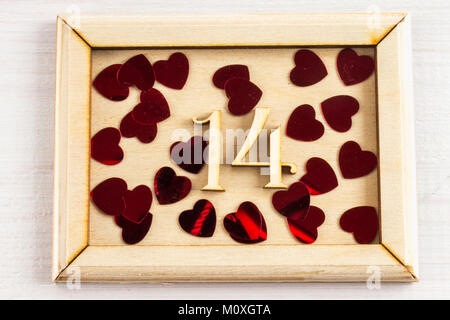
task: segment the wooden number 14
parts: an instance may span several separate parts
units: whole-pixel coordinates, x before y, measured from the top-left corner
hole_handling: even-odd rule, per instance
[[[282,167],[290,167],[290,173],[295,174],[298,170],[296,164],[292,163],[285,163],[281,162],[281,129],[279,127],[272,131],[270,135],[270,162],[244,162],[245,157],[257,139],[265,124],[270,113],[270,108],[255,108],[255,115],[249,132],[241,148],[232,163],[233,166],[246,166],[269,167],[270,177],[270,182],[263,187],[268,188],[288,188],[282,181]],[[221,111],[216,110],[207,118],[203,120],[193,119],[194,123],[199,124],[204,124],[209,122],[210,130],[208,157],[208,184],[201,190],[224,191],[219,182],[221,154]]]

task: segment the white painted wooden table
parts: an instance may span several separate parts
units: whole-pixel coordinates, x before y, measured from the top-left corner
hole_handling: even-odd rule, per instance
[[[450,61],[450,4],[447,0],[360,1],[341,0],[319,1],[253,1],[239,0],[195,1],[141,0],[125,6],[116,0],[78,1],[37,1],[1,0],[0,5],[0,103],[2,112],[0,121],[0,298],[85,298],[214,299],[246,299],[377,298],[450,298]],[[57,13],[68,12],[119,14],[124,13],[228,13],[314,11],[409,11],[412,17],[413,27],[413,49],[416,125],[417,168],[419,212],[420,282],[413,284],[382,284],[379,290],[368,290],[365,284],[300,284],[228,284],[81,284],[81,289],[71,290],[64,284],[54,284],[50,281],[51,259],[52,203],[52,181],[54,93],[55,19]]]

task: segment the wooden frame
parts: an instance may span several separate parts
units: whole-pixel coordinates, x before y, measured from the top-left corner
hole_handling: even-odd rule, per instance
[[[57,19],[57,42],[54,199],[54,243],[53,280],[64,281],[71,277],[73,268],[79,268],[81,281],[366,281],[369,266],[378,266],[383,281],[415,281],[418,277],[415,189],[415,169],[410,36],[410,20],[404,13],[382,13],[375,17],[375,23],[368,23],[374,16],[370,14],[328,14],[313,14],[221,16],[81,16],[72,27],[68,22],[70,17],[60,15]],[[379,168],[379,209],[381,213],[380,245],[327,245],[301,246],[279,245],[275,251],[268,247],[224,246],[220,247],[200,246],[171,246],[169,255],[167,246],[153,246],[150,251],[147,246],[102,246],[89,244],[89,181],[91,48],[124,47],[187,47],[242,46],[338,46],[375,45],[377,65]],[[236,261],[229,253],[231,249],[249,258],[244,261]],[[307,255],[307,260],[300,258]]]

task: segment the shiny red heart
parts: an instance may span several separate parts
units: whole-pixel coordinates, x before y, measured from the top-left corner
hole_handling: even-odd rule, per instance
[[[179,223],[183,230],[192,235],[200,237],[210,237],[214,234],[216,223],[216,214],[215,209],[211,202],[205,199],[203,199],[196,202],[192,210],[187,210],[182,212],[179,216]]]
[[[129,88],[121,84],[117,79],[117,75],[118,71],[122,65],[120,64],[115,64],[109,66],[101,71],[96,77],[93,83],[94,88],[103,96],[108,99],[115,101],[121,101],[127,98],[129,94]]]
[[[299,179],[303,182],[308,189],[311,195],[318,195],[329,192],[338,186],[338,181],[336,176],[331,166],[324,160],[320,158],[314,157],[308,160],[306,164],[306,169],[307,173]]]
[[[215,72],[212,79],[213,83],[216,87],[220,89],[224,89],[225,83],[230,79],[235,78],[239,78],[243,79],[248,80],[250,79],[248,66],[244,65],[234,64],[236,65],[229,65],[222,67]]]
[[[109,127],[101,130],[94,135],[91,139],[91,157],[97,161],[103,164],[108,165],[114,165],[122,161],[124,154],[122,149],[119,144],[121,137],[120,132],[117,128]]]
[[[122,179],[114,177],[109,179],[105,180],[96,186],[90,193],[90,197],[93,202],[100,210],[109,215],[117,216],[122,214],[125,210],[126,205],[125,202],[125,197],[127,190],[127,186],[126,182]]]
[[[176,52],[171,55],[167,61],[161,60],[154,63],[153,67],[155,75],[156,80],[162,84],[170,88],[175,89],[182,89],[184,86],[187,80],[189,72],[189,63],[187,58],[184,54],[180,52]]]
[[[123,137],[130,138],[135,137],[143,143],[148,143],[152,142],[155,138],[157,134],[157,125],[155,124],[147,125],[143,125],[135,121],[130,111],[121,121],[120,126],[120,131]]]
[[[232,78],[227,80],[224,87],[226,95],[229,99],[228,108],[231,114],[236,115],[243,115],[249,112],[256,106],[260,99],[262,95],[262,91],[254,84],[248,80],[239,78]]]
[[[298,86],[303,87],[309,86],[317,83],[327,76],[327,71],[325,66],[322,61],[313,51],[309,50],[300,50],[296,52],[294,57],[295,67],[291,70],[290,74],[290,78],[293,83]]]
[[[339,132],[345,132],[349,130],[352,125],[352,121],[351,117],[358,112],[359,108],[359,104],[357,100],[351,96],[345,95],[339,95],[327,99],[321,103],[322,112],[326,121],[330,126],[333,129]]]
[[[355,239],[358,243],[363,244],[367,244],[372,242],[378,233],[378,229],[379,225],[377,212],[374,207],[366,206],[360,206],[348,210],[344,212],[340,219],[340,226],[344,231],[353,233]]]
[[[181,168],[191,173],[197,174],[201,170],[205,163],[204,155],[204,151],[207,146],[207,142],[203,138],[202,136],[193,136],[189,141],[185,142],[180,141],[173,144],[170,148],[170,154],[173,161]]]
[[[296,219],[300,219],[304,218],[307,213],[310,206],[310,195],[308,190],[305,185],[301,182],[296,182],[289,186],[288,190],[284,191],[278,191],[273,194],[272,199],[272,203],[275,209],[280,213],[288,218]]]
[[[323,124],[319,121],[315,119],[315,112],[313,107],[309,105],[305,104],[297,107],[291,114],[288,121],[286,131],[286,135],[296,140],[305,141],[314,141],[320,138],[324,133],[324,128]]]
[[[317,228],[322,225],[325,220],[325,215],[323,211],[319,208],[314,206],[310,206],[309,210],[304,218],[287,218],[289,228],[291,232],[296,238],[299,241],[308,244],[314,243],[318,236]]]
[[[174,170],[169,167],[163,167],[159,169],[155,176],[154,183],[154,188],[155,194],[157,199],[160,204],[169,204],[174,203],[182,199],[188,195],[191,189],[191,181],[187,177],[181,176],[177,176]]]
[[[155,77],[153,69],[151,64],[148,60],[142,53],[131,58],[124,63],[118,71],[117,78],[120,83],[125,86],[130,86],[135,85],[139,89],[143,91],[149,89],[153,87],[155,81]]]
[[[358,143],[351,141],[347,141],[341,148],[339,152],[339,163],[341,172],[344,178],[349,179],[361,177],[366,175],[373,171],[377,166],[377,158],[375,154],[369,151],[362,151]]]
[[[148,232],[150,228],[152,221],[153,216],[149,211],[145,216],[140,223],[135,223],[126,219],[122,216],[115,216],[114,218],[115,222],[118,226],[122,228],[122,238],[126,244],[135,244],[139,242],[144,239]]]
[[[135,106],[132,112],[132,116],[135,121],[140,124],[145,125],[150,125],[155,124],[162,121],[166,119],[170,116],[170,111],[169,106],[165,98],[159,90],[153,88],[151,90],[145,91],[141,93],[141,103]]]
[[[265,221],[263,216],[255,204],[247,201],[240,204],[239,208],[235,213],[231,213],[225,216],[224,221],[224,226],[227,232],[230,234],[231,238],[238,242],[248,244],[258,243],[267,239],[267,230]]]
[[[125,210],[122,214],[123,217],[128,220],[135,223],[140,223],[149,211],[152,201],[152,194],[150,188],[144,185],[140,185],[135,188],[132,191],[128,190],[125,195]]]
[[[372,58],[366,55],[359,56],[355,51],[349,48],[345,48],[338,54],[337,61],[337,67],[340,77],[346,86],[357,84],[365,80],[370,77],[376,67]]]

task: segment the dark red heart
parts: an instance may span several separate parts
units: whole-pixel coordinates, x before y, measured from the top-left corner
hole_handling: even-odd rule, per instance
[[[201,170],[205,163],[204,155],[204,151],[207,146],[207,142],[203,138],[202,136],[193,136],[189,141],[185,142],[180,141],[173,144],[170,148],[170,154],[173,161],[181,168],[191,173],[197,174]]]
[[[297,107],[292,113],[289,118],[287,125],[286,131],[286,135],[296,140],[305,141],[314,141],[318,139],[322,136],[324,132],[324,128],[323,124],[319,121],[315,119],[315,112],[313,107],[309,105],[305,104]]]
[[[262,91],[254,84],[248,80],[239,78],[234,78],[227,80],[224,87],[226,95],[229,99],[228,106],[229,111],[234,115],[243,115],[249,112],[256,106],[260,99],[262,95]]]
[[[101,71],[97,76],[93,82],[94,88],[103,96],[108,99],[115,101],[121,101],[127,98],[129,94],[129,88],[121,84],[117,79],[117,75],[118,71],[122,65],[120,64],[115,64],[109,66]]]
[[[214,234],[216,222],[216,216],[215,209],[211,202],[205,199],[203,199],[196,202],[192,210],[187,210],[182,212],[179,217],[179,223],[183,230],[192,235],[200,237],[210,237]]]
[[[272,199],[272,203],[275,209],[280,213],[285,216],[289,218],[296,219],[300,219],[304,218],[308,211],[310,204],[310,195],[308,190],[305,185],[301,182],[296,182],[289,186],[288,190],[284,191],[278,191],[273,194]]]
[[[338,181],[336,176],[331,166],[324,160],[320,158],[314,157],[308,160],[306,164],[306,174],[300,178],[300,181],[303,182],[308,189],[311,195],[318,195],[329,192],[338,186]]]
[[[375,208],[368,206],[361,206],[350,209],[343,213],[340,219],[340,226],[344,231],[353,233],[355,239],[358,243],[363,244],[367,244],[372,242],[376,236],[378,232],[379,223],[378,220],[378,216]]]
[[[144,185],[140,185],[135,188],[132,191],[128,190],[125,195],[125,210],[122,214],[123,217],[128,220],[135,223],[140,223],[149,211],[152,201],[152,194],[150,188]]]
[[[120,83],[125,86],[130,86],[135,85],[139,89],[143,91],[149,89],[153,87],[155,81],[155,77],[153,69],[151,64],[148,60],[142,53],[131,58],[122,65],[117,74],[117,78]]]
[[[130,111],[121,121],[120,126],[120,131],[123,137],[130,138],[135,137],[143,143],[148,143],[152,142],[155,138],[157,134],[157,125],[155,124],[147,125],[143,125],[135,121]]]
[[[325,215],[323,211],[319,208],[311,205],[307,214],[304,218],[289,218],[287,219],[290,231],[299,241],[308,244],[313,243],[317,239],[318,233],[317,228],[322,225],[325,220]]]
[[[164,61],[165,60],[158,61],[154,63],[153,68],[155,73],[155,77],[157,81],[166,86],[173,89],[182,89],[184,86],[187,80],[189,72],[189,63],[187,58],[184,54],[180,52],[176,52],[171,55],[168,60]]]
[[[346,86],[357,84],[365,80],[370,77],[374,70],[375,66],[374,62],[372,58],[366,55],[359,56],[355,51],[349,48],[347,48],[342,50],[339,54],[337,58],[337,67],[340,77]]]
[[[97,161],[103,164],[108,165],[114,165],[122,161],[124,154],[122,149],[119,144],[121,137],[120,132],[117,128],[109,127],[101,130],[94,135],[91,140],[91,157]]]
[[[294,59],[295,66],[290,73],[290,78],[293,83],[298,86],[303,87],[309,86],[317,83],[327,76],[327,71],[325,66],[322,61],[313,51],[309,50],[300,50],[296,52]]]
[[[110,178],[104,181],[99,184],[91,191],[90,195],[91,199],[96,206],[102,211],[107,214],[115,216],[120,215],[124,212],[126,206],[125,201],[125,197],[127,190],[127,186],[126,182],[122,179],[114,177],[116,178]]]
[[[345,95],[339,95],[327,99],[321,103],[322,112],[326,121],[330,126],[333,129],[339,132],[345,132],[349,130],[352,125],[352,121],[351,117],[358,112],[359,108],[359,104],[357,100],[351,96]]]
[[[153,88],[149,90],[141,93],[141,103],[135,106],[132,112],[132,116],[135,121],[140,124],[145,125],[150,125],[155,124],[166,119],[170,116],[170,111],[169,106],[165,98],[159,90]]]
[[[235,78],[239,78],[243,79],[248,80],[250,79],[248,66],[244,65],[234,64],[236,65],[228,65],[221,68],[216,71],[213,76],[213,83],[216,87],[220,89],[224,89],[225,83],[230,79]]]
[[[182,199],[188,195],[191,189],[191,181],[187,177],[181,176],[177,176],[174,170],[169,167],[163,167],[159,169],[155,176],[154,183],[154,188],[155,194],[157,199],[160,204],[169,204],[174,203]]]
[[[235,213],[231,213],[225,216],[224,221],[224,226],[226,230],[235,241],[247,244],[259,243],[267,239],[267,230],[265,221],[263,216],[255,204],[247,201],[240,204],[239,208]]]
[[[344,178],[349,179],[361,177],[366,175],[373,171],[377,166],[377,158],[375,154],[369,151],[362,151],[358,143],[351,141],[347,141],[341,148],[339,154],[339,163],[341,172]]]
[[[144,239],[148,232],[150,228],[152,221],[152,215],[149,211],[145,216],[140,223],[135,223],[128,220],[122,216],[115,216],[114,218],[115,222],[118,226],[122,228],[122,238],[126,244],[135,244],[139,242]]]

